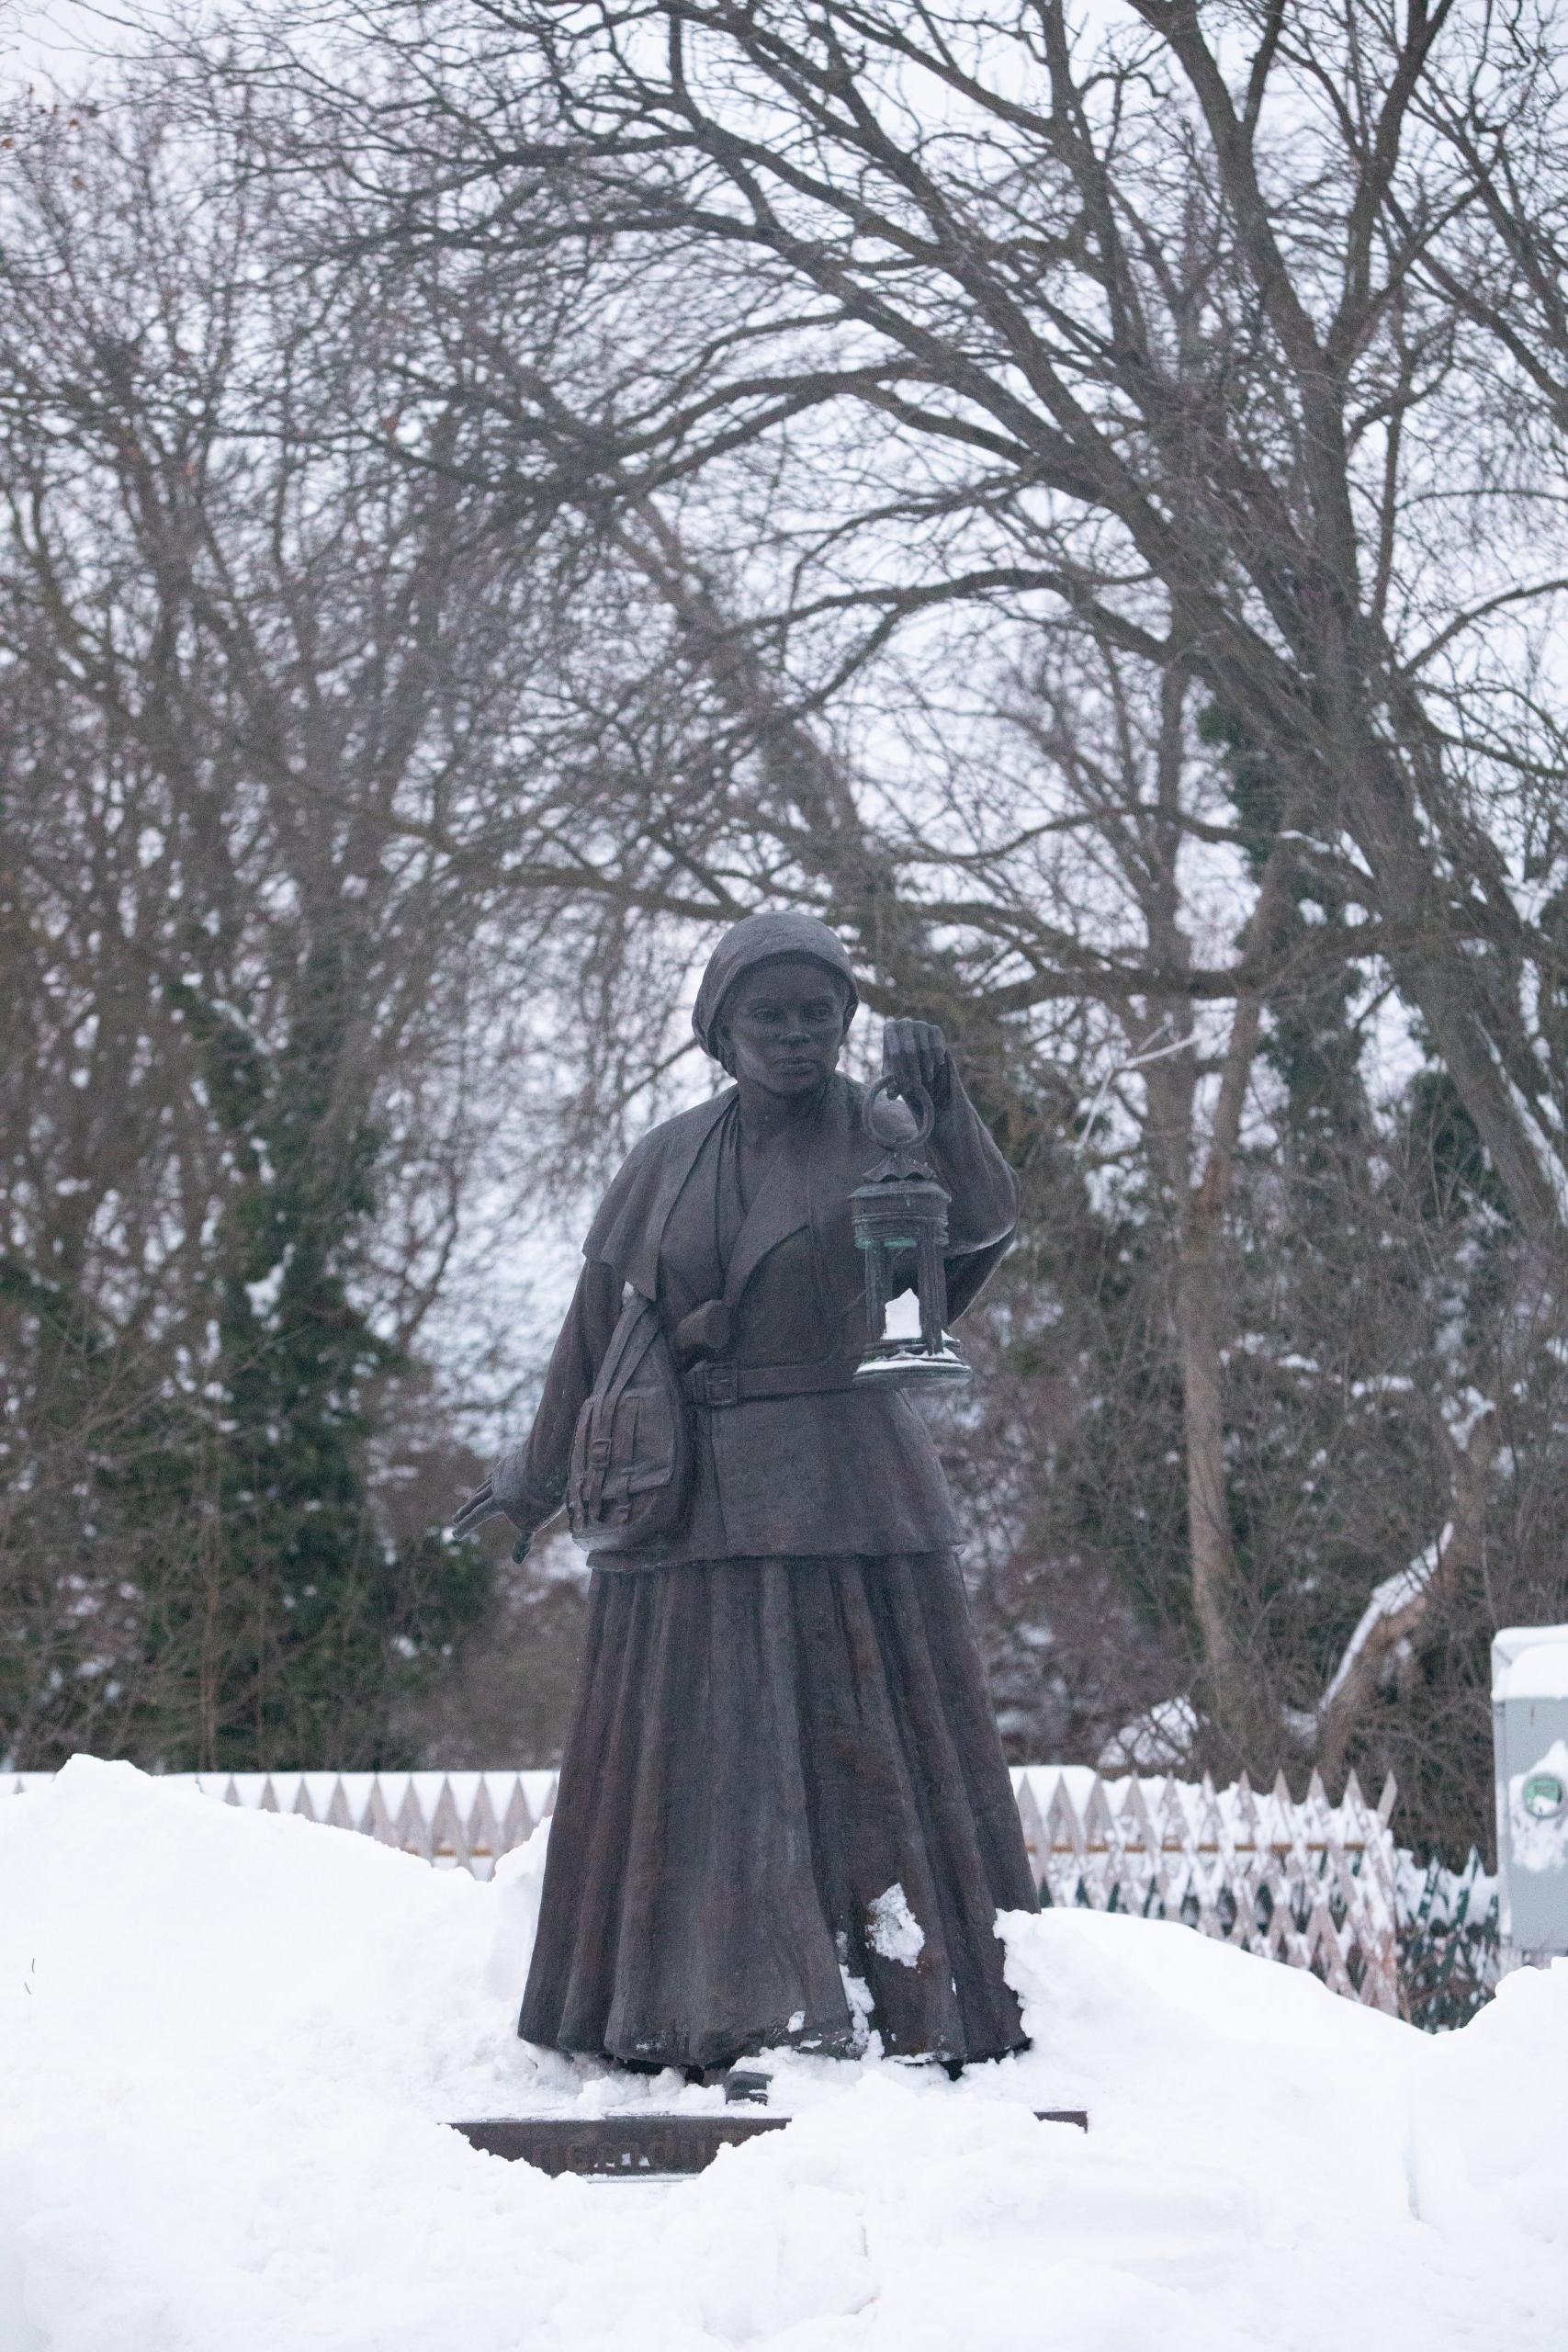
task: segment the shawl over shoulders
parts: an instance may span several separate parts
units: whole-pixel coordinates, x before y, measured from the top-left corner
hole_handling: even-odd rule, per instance
[[[604,1263],[646,1297],[659,1295],[659,1250],[671,1214],[706,1142],[739,1097],[733,1084],[710,1100],[660,1123],[637,1143],[609,1185],[582,1247],[585,1259]],[[974,1299],[1004,1252],[1016,1223],[1017,1193],[1011,1173],[953,1071],[949,1102],[927,1148],[951,1194],[949,1259],[983,1257],[984,1263],[958,1269],[950,1263],[950,1319],[955,1319]],[[809,1199],[810,1220],[823,1243],[836,1227],[848,1233],[849,1196],[882,1150],[864,1132],[861,1112],[867,1090],[857,1081],[836,1073],[829,1088],[821,1119],[800,1157]]]
[[[611,1266],[623,1281],[649,1299],[657,1295],[659,1244],[671,1212],[702,1148],[738,1094],[733,1085],[711,1100],[661,1122],[637,1141],[607,1188],[583,1244],[583,1258]]]

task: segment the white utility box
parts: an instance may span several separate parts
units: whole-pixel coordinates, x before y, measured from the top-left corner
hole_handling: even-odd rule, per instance
[[[1504,1968],[1568,1955],[1568,1625],[1506,1629],[1496,1634],[1491,1649],[1502,1951]]]

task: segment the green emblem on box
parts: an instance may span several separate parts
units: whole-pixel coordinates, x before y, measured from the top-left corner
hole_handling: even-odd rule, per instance
[[[1525,1811],[1534,1818],[1545,1819],[1561,1811],[1568,1800],[1568,1792],[1562,1779],[1551,1773],[1539,1772],[1527,1777],[1522,1791],[1522,1801]]]

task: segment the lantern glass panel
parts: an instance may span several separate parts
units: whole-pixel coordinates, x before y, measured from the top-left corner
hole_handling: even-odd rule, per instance
[[[886,1157],[869,1170],[852,1201],[855,1238],[866,1261],[867,1340],[856,1376],[898,1385],[939,1378],[966,1377],[969,1370],[945,1333],[946,1293],[944,1252],[949,1196],[919,1148],[931,1132],[934,1115],[928,1097],[912,1103],[918,1127],[911,1136],[905,1113],[892,1125],[888,1113],[876,1116],[880,1097],[889,1090],[885,1080],[866,1097],[865,1124],[874,1140],[884,1147]],[[918,1330],[888,1334],[887,1301],[912,1285],[918,1306]]]

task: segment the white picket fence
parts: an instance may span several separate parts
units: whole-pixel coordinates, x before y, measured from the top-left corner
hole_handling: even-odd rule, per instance
[[[1363,1798],[1353,1774],[1338,1804],[1330,1802],[1316,1774],[1299,1802],[1280,1777],[1269,1792],[1254,1792],[1245,1777],[1229,1788],[1165,1778],[1103,1777],[1089,1767],[1042,1765],[1016,1768],[1011,1774],[1022,1830],[1043,1900],[1183,1921],[1208,1935],[1315,1972],[1335,1990],[1383,2009],[1398,2009],[1395,1851],[1388,1824],[1395,1794],[1392,1780],[1375,1808]],[[232,1804],[301,1815],[484,1877],[553,1810],[558,1781],[553,1771],[469,1770],[366,1773],[319,1771],[167,1776],[171,1781]],[[47,1786],[51,1773],[0,1776],[0,1792]]]
[[[1395,2014],[1400,2007],[1396,1852],[1389,1825],[1397,1790],[1390,1778],[1375,1808],[1366,1800],[1353,1773],[1338,1804],[1332,1803],[1315,1771],[1302,1801],[1293,1799],[1281,1773],[1269,1792],[1254,1792],[1245,1775],[1233,1786],[1133,1776],[1108,1780],[1084,1767],[1027,1767],[1012,1774],[1021,1823],[1044,1900],[1177,1920],[1240,1948],[1314,1971],[1335,1991]]]

